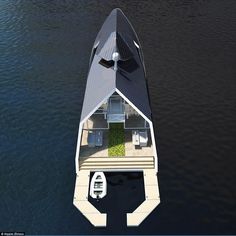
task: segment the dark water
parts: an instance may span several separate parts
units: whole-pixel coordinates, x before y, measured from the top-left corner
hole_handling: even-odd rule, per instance
[[[190,234],[236,234],[236,157],[235,153],[236,109],[236,1],[209,1],[203,0],[153,1],[23,1],[1,0],[0,6],[0,231],[24,231],[28,234]],[[144,52],[157,139],[160,166],[159,177],[162,204],[137,228],[127,228],[118,205],[127,209],[137,200],[133,197],[125,198],[134,192],[140,195],[141,189],[137,192],[138,179],[123,181],[126,177],[119,175],[111,178],[121,185],[112,186],[113,190],[119,192],[116,199],[110,201],[111,221],[106,229],[95,229],[72,204],[75,179],[74,160],[78,127],[91,47],[98,31],[109,12],[116,7],[120,7],[132,22],[139,36]],[[123,196],[118,188],[125,190]]]
[[[107,182],[107,195],[103,198],[99,200],[93,198],[89,196],[88,200],[101,212],[105,212],[110,217],[107,217],[107,223],[110,227],[115,226],[116,228],[120,227],[124,227],[127,223],[126,217],[126,213],[130,213],[134,211],[145,199],[144,189],[143,172],[129,172],[124,173],[114,172],[106,172],[105,174]],[[91,173],[90,180],[92,179],[93,173]]]

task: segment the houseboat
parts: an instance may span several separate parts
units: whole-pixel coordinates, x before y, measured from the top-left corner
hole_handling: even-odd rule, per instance
[[[143,55],[138,37],[128,19],[120,9],[114,9],[107,18],[97,36],[93,46],[89,66],[89,70],[79,126],[76,154],[75,158],[76,178],[74,197],[73,203],[86,218],[96,227],[105,227],[107,224],[107,214],[98,211],[88,200],[90,182],[92,173],[101,172],[105,173],[117,171],[122,172],[135,172],[139,171],[143,173],[145,201],[132,212],[127,212],[127,226],[137,226],[156,208],[160,201],[157,172],[158,172],[158,161],[152,117]]]

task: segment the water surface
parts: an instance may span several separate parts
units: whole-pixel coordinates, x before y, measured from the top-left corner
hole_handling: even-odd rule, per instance
[[[208,1],[202,0],[180,1],[47,1],[5,0],[0,2],[0,178],[0,231],[24,231],[28,234],[236,234],[236,210],[235,167],[236,95],[235,91],[236,79],[236,5],[235,1]],[[108,203],[112,214],[110,223],[106,229],[95,229],[72,204],[75,179],[74,160],[78,128],[91,48],[97,33],[107,15],[116,7],[120,7],[129,18],[139,36],[143,48],[149,85],[159,158],[159,181],[161,197],[161,204],[138,228],[127,228],[118,204],[126,209],[137,201],[132,194],[136,192],[140,197],[143,189],[139,187],[143,179],[131,179],[126,183],[126,177],[121,175],[113,177],[119,184],[111,188],[119,193],[116,199],[110,199]]]

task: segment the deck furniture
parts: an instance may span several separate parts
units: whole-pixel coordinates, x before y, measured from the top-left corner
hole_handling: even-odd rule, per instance
[[[88,141],[88,146],[91,147],[95,147],[95,133],[93,132],[89,132],[88,134],[87,143]]]
[[[103,131],[91,131],[93,132],[89,132],[87,140],[89,148],[90,147],[99,147],[103,145]]]
[[[96,131],[95,134],[95,146],[102,146],[103,144],[103,131]]]
[[[139,131],[135,130],[133,130],[132,133],[132,141],[133,145],[139,145],[140,144],[139,139]]]
[[[146,147],[148,142],[148,138],[147,131],[140,131],[139,134],[139,145],[142,147]]]
[[[147,131],[143,131],[133,130],[132,133],[132,141],[133,145],[137,146],[138,144],[141,147],[146,147],[148,142],[148,138]]]

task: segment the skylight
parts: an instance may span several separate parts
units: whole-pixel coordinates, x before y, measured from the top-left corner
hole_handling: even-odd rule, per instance
[[[135,46],[138,48],[140,48],[138,44],[134,41],[133,41]]]
[[[108,61],[102,58],[99,62],[99,64],[100,64],[105,67],[108,68],[110,68],[114,66],[114,62],[115,61],[111,60]]]

